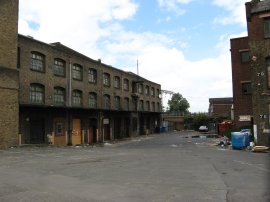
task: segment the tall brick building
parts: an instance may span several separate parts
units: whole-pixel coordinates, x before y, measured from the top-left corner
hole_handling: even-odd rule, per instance
[[[59,43],[48,44],[23,35],[19,35],[18,40],[18,69],[20,73],[20,129],[19,131],[22,136],[23,143],[46,143],[47,134],[54,135],[54,144],[74,144],[89,143],[116,139],[149,133],[153,133],[160,123],[160,117],[161,105],[160,92],[161,86],[153,82],[147,80],[135,74],[117,69],[103,63],[99,60],[94,60],[71,49]]]
[[[270,124],[269,126],[270,118],[270,73],[270,0],[253,0],[245,4],[246,8],[246,12],[248,33],[247,37],[240,38],[231,40],[232,62],[233,85],[235,118],[241,121],[241,114],[242,116],[242,120],[248,122],[253,125],[255,137],[257,137],[258,144],[270,145]]]
[[[37,40],[29,36],[18,35],[18,0],[0,0],[0,7],[0,95],[0,148],[5,148],[15,145],[20,141],[27,144],[35,144],[52,142],[59,145],[74,144],[88,144],[127,137],[153,133],[159,128],[160,123],[161,101],[160,96],[161,88],[159,84],[152,82],[133,73],[120,70],[105,64],[98,60],[94,60],[58,42],[49,44]]]
[[[18,117],[19,107],[18,102],[19,76],[17,68],[17,46],[18,12],[18,0],[1,0],[0,3],[0,69],[0,106],[1,104],[0,113],[0,149],[9,147],[18,143]]]

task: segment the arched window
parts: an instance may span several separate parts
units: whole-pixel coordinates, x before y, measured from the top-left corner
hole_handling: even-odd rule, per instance
[[[44,104],[45,93],[45,89],[43,85],[42,84],[34,83],[32,84],[30,84],[30,101],[31,103],[40,104]]]
[[[109,87],[110,85],[110,74],[106,73],[103,73],[103,85]]]
[[[73,90],[72,95],[72,100],[73,106],[80,107],[82,106],[82,91],[78,90]]]
[[[119,96],[115,96],[114,101],[115,108],[116,110],[120,110],[120,97]]]
[[[61,87],[55,87],[54,89],[54,93],[53,100],[55,105],[62,105],[62,107],[65,103],[65,89]]]
[[[129,111],[129,98],[124,98],[124,109],[127,111]]]
[[[65,77],[66,73],[66,64],[64,60],[57,58],[55,59],[54,60],[54,68],[53,66],[54,75],[58,76]]]
[[[106,94],[103,96],[103,108],[106,109],[110,109],[110,96]]]
[[[139,111],[144,111],[144,104],[143,100],[140,100],[139,103]]]
[[[116,76],[114,78],[114,86],[116,89],[120,89],[120,77]]]
[[[73,78],[73,79],[78,80],[83,80],[83,67],[82,66],[78,64],[74,64],[73,67],[73,76],[72,74]]]
[[[148,101],[146,101],[146,111],[150,111],[150,102]]]
[[[96,108],[97,106],[97,94],[93,92],[89,93],[89,107],[92,108]]]
[[[129,91],[129,80],[128,79],[124,79],[124,82],[123,87],[125,91]]]
[[[96,69],[90,68],[88,71],[88,81],[91,83],[97,83],[97,73]]]
[[[155,112],[155,102],[152,102],[151,106],[152,104],[152,108],[151,111],[154,112]]]
[[[155,92],[154,87],[151,87],[151,93],[150,91],[151,95],[152,96],[154,97],[155,96]]]
[[[146,85],[145,89],[145,93],[146,95],[150,95],[150,90],[148,85]]]
[[[42,54],[38,52],[31,52],[31,70],[42,72],[45,72],[45,56]]]

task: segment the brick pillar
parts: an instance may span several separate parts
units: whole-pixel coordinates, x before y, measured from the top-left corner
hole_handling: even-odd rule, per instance
[[[0,3],[0,63],[0,131],[0,149],[7,148],[18,144],[18,135],[19,103],[18,99],[19,93],[19,74],[17,68],[17,49],[18,27],[18,0],[1,0]]]

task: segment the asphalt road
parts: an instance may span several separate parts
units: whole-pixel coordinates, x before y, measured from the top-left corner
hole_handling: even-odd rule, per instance
[[[190,138],[186,132],[169,134],[160,134],[147,137],[140,137],[111,144],[107,144],[103,147],[33,147],[13,148],[0,152],[0,202],[7,202],[19,201],[24,202],[43,202],[47,201],[58,202],[79,202],[83,201],[96,202],[172,202],[214,201],[219,202],[225,201],[270,202],[270,174],[269,161],[270,153],[253,153],[249,151],[223,149],[212,145],[214,139],[198,138]]]

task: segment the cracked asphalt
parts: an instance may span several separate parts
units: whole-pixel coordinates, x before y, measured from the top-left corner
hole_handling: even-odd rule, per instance
[[[42,147],[33,146],[0,150],[0,202],[7,202],[19,201],[24,202],[45,202],[49,201],[70,202],[84,201],[95,202],[144,202],[215,201],[220,202],[225,201],[270,202],[270,183],[269,153],[255,153],[248,151],[225,149],[213,146],[214,140],[207,138],[191,138],[192,132],[175,132],[154,135],[146,137],[139,137],[117,142],[112,144],[108,143],[101,147],[96,146],[78,147],[56,147],[52,146]]]

